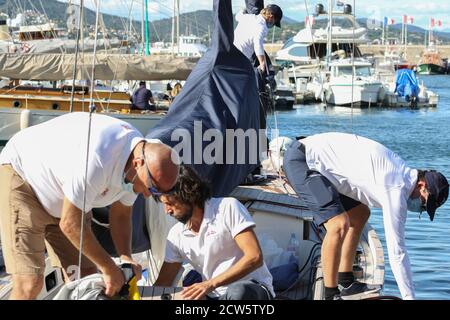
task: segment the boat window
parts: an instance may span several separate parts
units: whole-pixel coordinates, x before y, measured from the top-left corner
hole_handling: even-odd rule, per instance
[[[370,68],[366,66],[361,66],[359,67],[355,67],[355,76],[369,76],[371,75]]]
[[[295,56],[302,57],[308,56],[308,52],[307,47],[303,46],[297,46],[289,50],[289,55]]]
[[[291,38],[283,45],[282,49],[283,49],[287,48],[293,44],[293,39]]]
[[[352,74],[352,66],[340,66],[338,69],[338,76],[351,76]]]

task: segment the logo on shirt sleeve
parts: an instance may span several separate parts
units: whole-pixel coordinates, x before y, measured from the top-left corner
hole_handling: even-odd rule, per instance
[[[133,129],[129,126],[125,124],[121,124],[121,125],[124,129],[129,131]]]

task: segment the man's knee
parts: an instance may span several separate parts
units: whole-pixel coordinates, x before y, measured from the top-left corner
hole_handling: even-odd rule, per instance
[[[368,206],[364,204],[361,204],[356,207],[353,208],[347,212],[350,220],[350,226],[353,228],[362,229],[368,220],[370,216],[370,210]]]
[[[326,231],[327,229],[327,234],[331,235],[335,235],[339,236],[339,238],[343,240],[348,231],[350,227],[350,223],[349,216],[344,212],[332,218],[325,223]]]
[[[43,285],[43,275],[13,275],[12,279],[13,285],[12,293],[11,293],[10,299],[30,300],[34,299],[38,296],[42,289]]]

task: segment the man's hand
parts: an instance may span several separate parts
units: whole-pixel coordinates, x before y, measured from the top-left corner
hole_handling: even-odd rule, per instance
[[[138,281],[141,279],[142,275],[142,266],[131,258],[132,257],[122,255],[120,258],[122,262],[128,263],[131,264],[133,271],[137,281]]]
[[[184,288],[181,294],[184,299],[189,300],[198,300],[202,299],[208,294],[214,290],[215,288],[211,282],[209,281],[202,281],[204,282],[194,284],[188,287]]]
[[[266,72],[266,65],[264,64],[260,64],[258,67],[259,71],[264,75]]]
[[[107,269],[102,270],[102,274],[104,282],[106,287],[105,290],[105,294],[110,297],[111,297],[118,293],[121,289],[125,283],[125,279],[123,273],[121,269],[115,265],[110,265],[112,266]]]

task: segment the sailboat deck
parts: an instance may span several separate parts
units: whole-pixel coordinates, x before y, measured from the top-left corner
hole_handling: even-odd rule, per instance
[[[312,221],[312,213],[305,205],[301,199],[297,196],[290,185],[285,181],[283,177],[271,176],[267,176],[267,178],[257,184],[249,185],[242,185],[233,190],[233,192],[229,195],[243,201],[250,201],[248,209],[269,211],[277,214],[286,215],[307,220]]]

